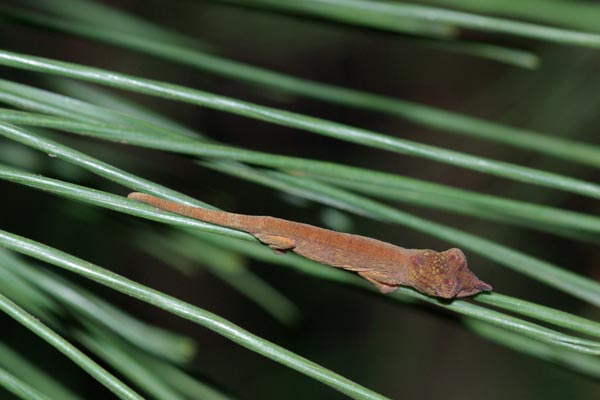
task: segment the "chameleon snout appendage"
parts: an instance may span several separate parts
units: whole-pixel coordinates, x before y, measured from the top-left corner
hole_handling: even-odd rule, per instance
[[[206,222],[239,230],[249,233],[278,253],[293,252],[319,263],[355,272],[371,283],[383,293],[389,293],[403,286],[409,286],[427,295],[447,299],[471,296],[480,292],[493,290],[490,285],[480,280],[469,270],[464,252],[455,248],[440,252],[427,249],[408,249],[368,237],[338,232],[310,225],[268,216],[256,216],[230,213],[185,205],[146,194],[134,192],[128,195],[129,199],[140,201],[160,209]]]

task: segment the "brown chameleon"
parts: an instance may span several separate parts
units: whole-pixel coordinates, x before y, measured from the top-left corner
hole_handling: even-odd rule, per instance
[[[492,291],[492,286],[478,279],[468,268],[466,257],[460,249],[454,248],[442,252],[426,249],[407,249],[374,239],[362,236],[338,232],[309,225],[268,216],[254,216],[237,214],[188,206],[146,194],[134,192],[129,194],[128,198],[140,201],[164,210],[210,223],[243,231],[249,233],[278,253],[293,252],[320,263],[356,272],[374,285],[383,293],[389,293],[401,286],[409,286],[427,295],[447,299],[470,296],[483,291]]]

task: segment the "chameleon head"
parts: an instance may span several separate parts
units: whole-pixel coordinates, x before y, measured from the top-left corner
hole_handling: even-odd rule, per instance
[[[442,252],[438,252],[431,250],[417,250],[411,257],[411,261],[407,277],[409,281],[408,284],[423,293],[428,295],[447,299],[470,296],[478,293],[481,291],[489,291],[493,288],[488,284],[478,279],[473,272],[468,269],[466,257],[460,249],[453,248]]]

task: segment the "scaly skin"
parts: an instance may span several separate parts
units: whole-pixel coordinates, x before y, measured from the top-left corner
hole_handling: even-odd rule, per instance
[[[143,193],[130,193],[128,198],[140,201],[161,209],[203,221],[243,231],[251,234],[277,252],[291,251],[320,263],[356,272],[373,284],[384,294],[395,290],[400,286],[409,286],[427,295],[447,299],[470,296],[480,292],[493,290],[490,285],[480,280],[468,269],[466,257],[460,249],[454,248],[442,252],[426,249],[407,249],[367,237],[337,232],[305,224],[267,216],[250,216],[187,206]]]

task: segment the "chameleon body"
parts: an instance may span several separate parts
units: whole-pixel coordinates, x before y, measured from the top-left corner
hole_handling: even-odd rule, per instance
[[[480,292],[493,290],[490,285],[478,279],[468,268],[466,257],[460,249],[454,248],[442,252],[426,249],[407,249],[368,237],[338,232],[288,220],[267,216],[254,216],[230,213],[188,206],[142,193],[130,193],[128,198],[143,202],[164,210],[206,222],[243,231],[249,233],[278,253],[290,251],[323,264],[356,272],[374,285],[384,294],[395,290],[400,286],[409,286],[427,295],[447,299],[470,296]]]

